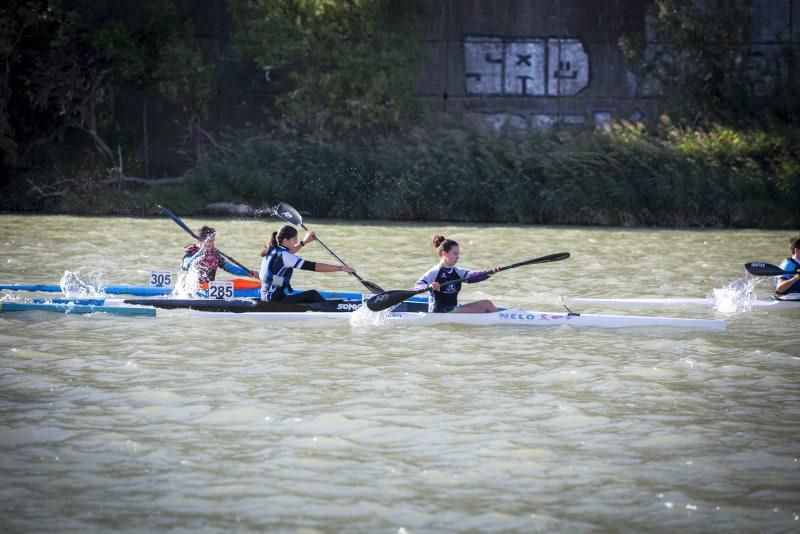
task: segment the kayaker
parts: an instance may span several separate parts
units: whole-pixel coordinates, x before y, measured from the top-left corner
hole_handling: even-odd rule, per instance
[[[780,266],[782,270],[795,272],[798,274],[792,275],[783,275],[775,277],[775,286],[777,295],[793,300],[800,299],[800,233],[790,239],[790,252],[791,256],[785,259]]]
[[[294,269],[321,272],[337,272],[356,273],[355,269],[349,266],[335,265],[304,260],[295,254],[304,246],[315,239],[314,231],[307,232],[303,240],[298,242],[298,233],[296,228],[290,225],[284,225],[278,231],[272,232],[261,253],[262,260],[259,277],[262,283],[261,290],[261,300],[265,301],[302,302],[325,302],[324,298],[317,290],[309,290],[293,294],[287,294],[291,289],[290,282]]]
[[[181,268],[184,272],[194,268],[198,273],[198,283],[207,283],[215,280],[217,269],[221,268],[233,275],[258,278],[258,272],[242,268],[232,263],[220,254],[215,247],[216,230],[208,226],[202,226],[198,233],[199,239],[195,245],[186,246]]]
[[[467,270],[455,267],[460,257],[460,251],[458,243],[441,235],[435,235],[432,240],[432,244],[440,257],[440,262],[423,275],[414,286],[413,290],[420,290],[429,286],[429,312],[436,313],[458,312],[463,313],[488,313],[497,311],[495,305],[489,300],[481,300],[462,305],[458,305],[458,294],[461,288],[461,283],[454,283],[441,288],[440,284],[451,280],[464,279],[468,283],[476,283],[486,280],[490,275],[483,271],[471,272]],[[491,274],[497,273],[498,267],[493,267]]]

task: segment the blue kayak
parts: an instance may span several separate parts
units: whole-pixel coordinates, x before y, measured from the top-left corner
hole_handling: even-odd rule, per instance
[[[116,315],[137,316],[156,316],[156,308],[148,307],[121,305],[116,305],[108,306],[104,303],[99,305],[93,304],[58,303],[46,302],[7,302],[0,301],[0,313],[5,312],[21,312],[38,311],[55,312],[69,314],[80,314],[103,313]]]
[[[103,287],[104,294],[147,296],[161,296],[171,294],[174,288],[170,287],[115,285]],[[0,290],[39,292],[47,292],[62,293],[62,288],[57,284],[0,284]],[[236,295],[245,297],[250,296],[257,296],[258,290],[245,290],[253,293],[253,295]]]
[[[170,287],[121,285],[110,285],[103,288],[103,294],[112,295],[155,296],[164,296],[171,295],[174,288]],[[0,284],[0,290],[61,293],[63,289],[57,284]],[[356,292],[320,291],[325,299],[362,299],[362,293]],[[234,298],[259,298],[261,291],[257,288],[234,288]],[[427,302],[427,296],[416,296],[408,299],[413,302]],[[304,291],[299,289],[289,293],[294,293]]]

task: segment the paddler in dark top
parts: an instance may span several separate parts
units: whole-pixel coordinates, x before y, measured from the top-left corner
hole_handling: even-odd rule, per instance
[[[262,283],[261,292],[261,301],[277,301],[298,303],[307,302],[325,302],[324,298],[317,290],[309,290],[287,295],[291,290],[290,282],[294,269],[321,272],[337,272],[356,273],[354,268],[347,266],[329,264],[304,260],[296,255],[297,251],[316,238],[313,231],[308,232],[302,241],[298,241],[298,233],[296,228],[286,224],[277,231],[273,232],[266,242],[261,254],[262,260],[259,276]]]
[[[782,270],[798,273],[794,275],[784,275],[775,277],[776,294],[788,300],[800,299],[800,233],[790,239],[790,252],[791,256],[785,259],[780,266]]]
[[[433,236],[432,243],[441,259],[439,263],[429,270],[418,280],[413,289],[420,290],[430,286],[429,297],[429,312],[436,313],[458,312],[463,313],[488,313],[497,311],[495,305],[489,300],[481,300],[458,306],[458,294],[461,288],[461,283],[455,283],[443,287],[439,285],[451,280],[464,279],[468,283],[476,283],[486,280],[490,275],[483,271],[471,272],[467,270],[455,267],[460,257],[460,251],[458,243],[441,235]],[[491,274],[497,273],[498,268],[494,267]]]
[[[215,280],[216,272],[219,267],[233,275],[258,278],[258,272],[244,269],[226,260],[215,248],[215,241],[216,231],[208,226],[202,226],[198,233],[199,239],[195,245],[186,246],[181,268],[185,272],[193,268],[198,271],[198,283],[207,283]]]

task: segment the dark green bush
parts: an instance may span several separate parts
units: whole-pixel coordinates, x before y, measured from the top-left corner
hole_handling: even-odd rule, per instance
[[[60,202],[48,198],[49,209],[95,213],[156,213],[155,203],[166,204],[185,214],[201,211],[208,203],[227,201],[265,208],[283,201],[317,216],[347,219],[436,220],[541,224],[796,228],[800,225],[800,134],[788,127],[777,126],[770,129],[736,130],[719,126],[706,129],[678,127],[665,118],[657,127],[620,123],[603,130],[496,131],[458,123],[437,127],[423,127],[368,145],[270,136],[230,142],[228,148],[189,171],[183,184],[126,191],[112,188],[92,194],[91,201],[78,201],[71,195]],[[12,206],[26,206],[26,199],[15,195]],[[41,201],[29,197],[27,204],[41,209]]]
[[[227,200],[267,206],[284,201],[320,216],[343,218],[364,218],[553,224],[771,227],[797,227],[800,196],[800,165],[797,134],[790,130],[738,131],[718,126],[707,130],[678,128],[665,119],[657,128],[647,129],[641,125],[619,124],[602,131],[562,130],[532,132],[510,131],[500,133],[468,125],[417,129],[368,148],[339,145],[329,142],[261,138],[244,143],[230,155],[193,169],[188,184],[206,202]]]

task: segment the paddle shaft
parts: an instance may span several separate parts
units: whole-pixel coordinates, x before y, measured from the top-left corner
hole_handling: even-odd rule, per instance
[[[563,260],[568,258],[570,254],[566,252],[558,253],[534,259],[524,261],[498,268],[498,272],[530,264],[543,263]],[[487,275],[489,272],[487,270]]]
[[[411,297],[425,292],[430,290],[431,286],[429,285],[424,288],[417,290],[399,290],[386,292],[375,296],[367,300],[367,307],[373,311],[381,311],[389,308]],[[497,272],[525,265],[558,261],[568,258],[571,255],[567,252],[562,252],[524,261],[498,268]],[[466,282],[467,278],[461,278],[448,281],[439,284],[440,288],[454,284]],[[488,269],[485,273],[490,276],[495,272]]]
[[[297,210],[287,204],[281,202],[274,210],[275,215],[287,222],[301,226],[306,232],[310,231],[303,222],[302,217]],[[383,289],[372,282],[365,280],[356,273],[349,273],[357,279],[367,288],[373,293],[377,294],[384,293]],[[344,267],[350,267],[340,258],[315,235],[314,238],[322,247]]]
[[[346,267],[350,267],[340,258],[328,247],[315,235],[314,238],[323,248],[341,264]],[[301,222],[300,225],[307,233],[311,231]],[[356,273],[350,273],[355,274]]]
[[[376,291],[381,292],[380,287],[371,282],[366,281],[356,273],[348,273],[355,277],[364,285],[372,291]],[[350,267],[340,258],[315,235],[314,237],[317,242],[331,255],[342,265],[346,267]],[[308,228],[302,223],[299,225],[307,232],[309,232]]]
[[[190,228],[175,214],[167,208],[159,205],[158,207],[166,214],[177,224],[198,241],[200,240],[200,237]],[[245,270],[250,272],[253,270],[243,265],[217,248],[215,249],[219,254],[232,263]]]
[[[496,272],[498,272],[526,265],[530,264],[543,263],[562,260],[569,257],[569,253],[558,253],[516,263],[507,266],[499,267]],[[465,282],[467,278],[458,279],[440,283],[440,287],[448,286],[457,283]],[[489,277],[496,273],[492,270],[487,270],[483,272]],[[419,290],[416,294],[417,294],[430,290],[430,285],[423,290]]]

